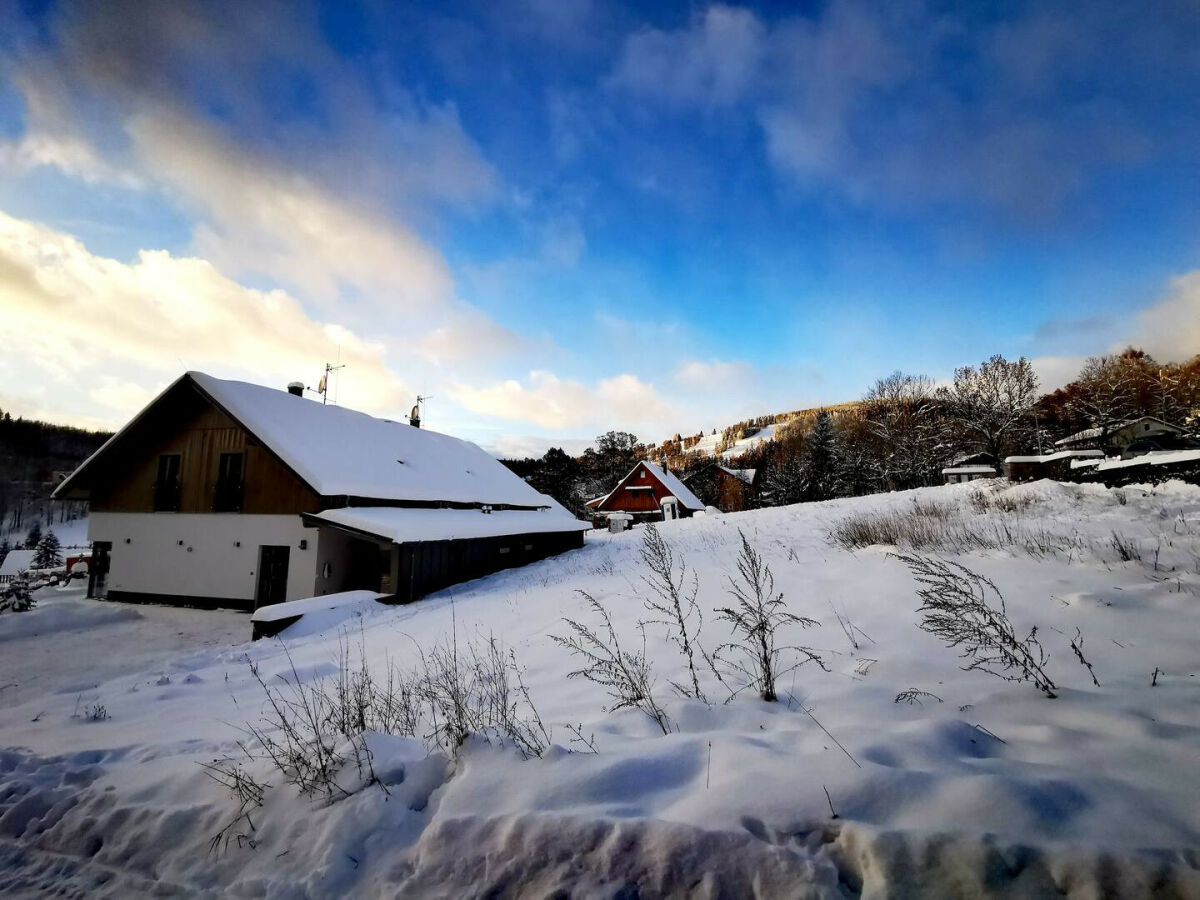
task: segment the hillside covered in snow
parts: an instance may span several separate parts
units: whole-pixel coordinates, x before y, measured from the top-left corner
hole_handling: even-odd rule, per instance
[[[401,608],[367,602],[252,644],[246,616],[86,602],[74,591],[42,590],[36,609],[0,619],[0,895],[349,896],[762,896],[1200,896],[1200,488],[1172,482],[1152,488],[980,482],[664,523],[656,550],[646,530],[589,536],[585,549],[479,580]],[[765,649],[743,614],[757,587],[776,631]],[[756,659],[764,649],[776,670],[768,703]],[[103,666],[83,666],[84,647],[103,648]]]

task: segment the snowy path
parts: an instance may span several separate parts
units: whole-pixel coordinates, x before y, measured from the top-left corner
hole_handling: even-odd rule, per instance
[[[567,674],[578,664],[549,638],[566,632],[563,616],[590,621],[581,588],[605,605],[626,644],[640,646],[635,623],[646,618],[640,531],[590,536],[584,550],[480,580],[404,608],[380,608],[346,624],[378,674],[388,658],[406,668],[455,629],[460,647],[494,634],[515,651],[554,745],[538,760],[472,738],[452,761],[409,738],[376,736],[375,770],[388,788],[367,787],[331,804],[301,797],[263,760],[250,766],[270,787],[240,841],[211,854],[209,840],[235,813],[234,802],[196,764],[235,751],[245,722],[259,723],[265,700],[247,665],[252,660],[269,682],[296,669],[310,684],[336,672],[340,631],[284,634],[285,643],[230,644],[244,636],[245,617],[189,611],[137,610],[142,617],[64,628],[115,608],[62,598],[62,627],[50,641],[17,634],[33,627],[15,616],[0,617],[0,650],[7,672],[24,672],[28,691],[1,708],[0,819],[0,895],[139,896],[156,891],[204,896],[545,896],[559,889],[577,896],[1044,896],[1199,897],[1200,875],[1200,489],[1173,483],[1151,492],[1042,484],[993,490],[1006,509],[980,501],[978,484],[674,522],[662,534],[698,575],[702,643],[711,649],[729,636],[711,610],[728,602],[725,577],[735,571],[740,528],[765,555],[790,609],[821,623],[788,636],[820,651],[830,672],[809,664],[784,678],[776,705],[743,693],[728,704],[710,673],[700,675],[712,705],[679,697],[669,685],[686,677],[682,658],[658,628],[646,632],[657,692],[674,726],[666,736],[637,710],[606,715],[603,689]],[[892,514],[972,544],[969,553],[942,552],[996,581],[1019,633],[1037,624],[1060,695],[1051,701],[1030,686],[960,669],[958,652],[920,629],[914,581],[888,545],[847,551],[828,536],[848,519]],[[74,718],[85,681],[84,703],[103,703],[107,719]],[[1099,686],[1068,647],[1078,627]],[[599,752],[581,752],[566,725],[578,725]],[[912,704],[894,702],[909,688],[925,692]]]

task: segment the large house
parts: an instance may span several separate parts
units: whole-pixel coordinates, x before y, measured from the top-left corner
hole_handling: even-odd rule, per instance
[[[54,492],[55,499],[87,499],[90,504],[89,539],[94,543],[88,594],[100,597],[251,609],[280,602],[356,589],[376,591],[403,602],[456,582],[581,546],[587,523],[577,520],[551,498],[538,492],[475,444],[417,427],[306,399],[297,386],[284,391],[189,372],[179,378],[66,479]]]
[[[634,522],[659,521],[688,517],[705,508],[705,504],[668,469],[642,460],[608,494],[594,499],[587,504],[598,524],[614,513],[631,516]]]

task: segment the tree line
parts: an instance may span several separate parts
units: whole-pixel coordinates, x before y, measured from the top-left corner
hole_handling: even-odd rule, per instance
[[[1064,387],[1043,395],[1031,363],[1024,357],[1011,361],[998,354],[976,366],[959,367],[950,383],[940,385],[928,376],[897,371],[876,381],[858,402],[789,417],[769,417],[776,426],[775,438],[723,463],[732,468],[758,469],[756,504],[779,505],[940,484],[941,468],[974,454],[988,454],[998,462],[1013,454],[1052,452],[1054,441],[1088,428],[1098,429],[1101,445],[1109,432],[1127,420],[1149,414],[1181,428],[1191,437],[1200,440],[1200,355],[1182,363],[1161,363],[1142,350],[1131,348],[1123,352],[1087,358],[1076,379]],[[611,431],[577,459],[555,447],[539,459],[509,460],[505,462],[537,489],[553,497],[578,516],[586,514],[585,502],[612,489],[640,458],[660,460],[683,478],[714,460],[693,449],[701,436],[675,437],[659,446],[643,444],[631,433]]]

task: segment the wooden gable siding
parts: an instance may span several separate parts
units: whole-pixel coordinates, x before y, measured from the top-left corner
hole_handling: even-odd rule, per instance
[[[718,468],[716,472],[718,497],[717,507],[723,512],[739,512],[748,508],[748,485],[738,477]]]
[[[154,487],[160,455],[178,453],[181,457],[181,486],[179,512],[191,513],[212,512],[221,453],[243,452],[243,514],[286,514],[320,510],[320,498],[256,439],[191,385],[180,385],[180,389],[163,398],[108,455],[104,470],[91,474],[91,509],[100,512],[151,512],[154,508]]]
[[[660,501],[665,497],[674,496],[655,475],[640,464],[621,483],[598,509],[607,512],[617,511],[634,513],[657,512],[661,510]]]

